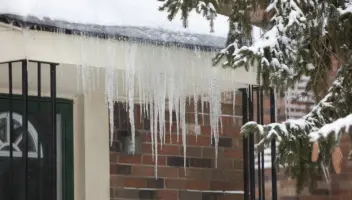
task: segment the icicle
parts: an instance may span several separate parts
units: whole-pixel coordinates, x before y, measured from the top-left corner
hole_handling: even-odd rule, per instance
[[[157,121],[158,117],[157,106],[154,105],[154,112],[153,110],[154,118],[153,116],[154,120],[154,127],[151,127],[155,130],[153,131],[154,133],[154,148],[155,150],[154,149],[155,157],[154,155],[155,165],[155,177],[157,178],[158,157],[158,138],[157,129],[158,119]]]
[[[180,115],[179,117],[180,113],[179,115],[180,109],[180,99],[177,98],[175,102],[175,106],[176,118],[176,122],[177,138],[177,142],[179,142],[179,127]]]
[[[236,105],[236,93],[237,89],[235,88],[233,91],[233,96],[232,94],[233,98],[232,100],[233,108],[233,121],[235,124],[235,119],[236,111],[235,113]]]
[[[187,147],[186,136],[187,138],[186,121],[185,119],[186,115],[186,99],[183,95],[180,100],[180,112],[181,118],[180,123],[181,121],[182,137],[183,150],[184,164],[184,170],[186,174],[186,155]]]
[[[150,109],[149,108],[150,124],[151,138],[152,146],[152,160],[155,161],[155,159],[154,154],[155,156],[154,144],[156,141],[155,142],[154,131],[154,113],[153,115],[154,107],[152,102],[150,105],[149,103],[149,107]]]
[[[144,121],[143,120],[143,101],[144,103],[143,99],[144,101],[142,94],[142,76],[140,75],[140,71],[137,67],[137,78],[136,76],[138,83],[138,95],[139,99],[140,111],[140,122]]]
[[[204,98],[205,98],[203,94],[201,96],[201,105],[202,119],[202,124],[204,127]]]
[[[115,76],[113,67],[111,66],[107,68],[105,78],[106,76],[106,93],[107,101],[109,112],[109,116],[110,134],[110,144],[111,146],[113,142],[114,126],[114,86],[114,76]]]
[[[137,47],[135,45],[131,45],[133,46],[129,49],[130,51],[128,52],[129,58],[127,61],[128,65],[128,69],[126,71],[126,76],[127,82],[126,87],[128,91],[127,95],[128,95],[129,120],[131,128],[131,135],[133,154],[135,153],[135,127],[134,108],[134,89],[135,63],[136,51]],[[126,108],[127,110],[127,105]]]
[[[173,95],[172,93],[169,97],[168,101],[169,109],[169,131],[170,139],[170,143],[172,143],[172,133],[173,117],[173,96],[171,95]]]
[[[193,90],[193,97],[194,117],[195,123],[194,128],[194,132],[196,136],[196,143],[197,141],[199,132],[198,125],[198,104],[197,85],[195,76],[195,72],[194,63],[192,63],[192,74]]]
[[[132,141],[133,155],[135,152],[135,129],[134,112],[134,101],[133,97],[134,95],[134,91],[132,88],[129,93],[129,116],[130,120],[131,132]],[[130,87],[133,87],[133,83],[132,86]]]
[[[150,104],[153,103],[149,100],[149,98],[150,100],[149,95],[146,95],[147,98],[146,99],[147,105],[145,106],[146,110],[145,112],[146,116],[146,117],[150,119],[150,113],[151,109]]]
[[[219,134],[219,120],[221,120],[221,93],[218,87],[219,87],[218,82],[216,78],[217,71],[215,69],[212,74],[210,82],[209,101],[210,112],[211,128],[211,135],[214,139],[215,145],[215,158],[216,162],[215,163],[215,167],[217,167],[218,148]]]
[[[161,99],[162,107],[161,116],[162,114],[161,120],[162,118],[163,135],[163,139],[164,139],[163,143],[165,144],[166,140],[166,123],[165,119],[166,105],[166,100],[167,84],[167,77],[166,68],[164,68],[164,78],[163,83],[164,81],[163,87],[163,91]]]
[[[198,124],[198,107],[197,109],[198,101],[198,95],[197,97],[196,93],[194,93],[194,109],[195,121],[195,125],[194,130],[196,137],[196,143],[198,138],[199,133]]]
[[[174,82],[175,81],[174,78],[175,78],[174,74],[174,70],[172,65],[171,64],[171,69],[168,70],[169,74],[170,73],[168,81],[169,81],[168,96],[168,101],[169,119],[169,129],[170,143],[172,143],[172,132],[173,118],[173,114],[174,96],[175,85]]]
[[[220,134],[223,134],[223,122],[221,114],[220,115],[220,119],[219,117],[220,123]],[[221,108],[220,107],[220,109],[221,109]]]

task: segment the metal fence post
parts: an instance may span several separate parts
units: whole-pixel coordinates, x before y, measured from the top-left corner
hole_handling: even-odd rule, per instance
[[[25,188],[24,199],[27,200],[28,196],[28,183],[27,179],[28,175],[28,129],[28,77],[27,60],[23,60],[22,63],[22,85],[23,105],[23,116],[22,118],[23,130],[24,150],[22,156],[24,164],[24,186]]]
[[[276,162],[276,141],[274,138],[271,142],[271,155],[272,173],[272,200],[277,200],[277,181]],[[270,88],[270,120],[271,122],[275,122],[275,108],[276,105],[275,100],[274,89],[272,88]]]
[[[254,134],[252,133],[250,133],[249,138],[249,152],[250,170],[250,198],[251,200],[255,200],[255,169],[254,146]],[[251,85],[249,85],[248,92],[248,100],[249,104],[248,108],[249,112],[249,121],[253,121],[254,120],[253,105],[253,86]]]
[[[52,128],[53,140],[52,155],[55,159],[53,159],[53,166],[57,166],[56,164],[56,150],[57,146],[56,141],[57,143],[56,136],[57,138],[56,129],[56,104],[56,64],[50,64],[50,86],[51,110],[51,120]],[[53,173],[53,198],[54,200],[57,199],[57,191],[58,193],[56,186],[57,188],[56,178],[57,174],[56,167],[54,167]]]
[[[248,185],[249,187],[249,183],[248,164],[249,166],[248,157],[248,137],[244,136],[243,137],[243,170],[244,170],[243,174],[244,192],[244,200],[249,200],[249,190]],[[247,106],[248,102],[247,91],[246,87],[239,90],[242,92],[242,123],[244,124],[248,122],[248,110]]]

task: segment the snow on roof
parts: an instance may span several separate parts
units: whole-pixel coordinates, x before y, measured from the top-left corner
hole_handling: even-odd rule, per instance
[[[80,30],[96,32],[103,32],[107,33],[140,38],[150,40],[156,40],[164,42],[174,42],[205,46],[211,46],[219,48],[224,47],[228,31],[228,18],[222,15],[218,15],[214,24],[214,32],[210,33],[210,27],[209,22],[200,14],[194,11],[190,13],[188,27],[184,28],[179,14],[172,22],[167,19],[167,13],[157,10],[163,3],[156,0],[2,0],[0,7],[0,14],[5,15],[10,15],[27,22],[37,23],[45,25],[54,25],[59,28],[74,28]]]

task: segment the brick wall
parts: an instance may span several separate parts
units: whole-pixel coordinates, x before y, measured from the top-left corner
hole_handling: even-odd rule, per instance
[[[128,125],[127,113],[120,102],[115,108],[115,131],[113,143],[110,152],[111,196],[111,200],[124,199],[158,199],[175,200],[228,199],[241,199],[243,195],[217,192],[218,190],[243,191],[243,176],[242,151],[240,135],[240,129],[242,122],[241,117],[233,118],[232,98],[231,101],[223,103],[222,108],[223,118],[223,130],[219,142],[217,168],[215,168],[215,151],[214,144],[211,144],[210,129],[209,109],[205,108],[203,117],[201,113],[198,117],[201,135],[195,137],[194,132],[195,124],[193,103],[187,104],[187,144],[186,175],[184,168],[183,151],[181,133],[178,141],[177,139],[176,128],[174,127],[170,137],[168,132],[166,136],[166,144],[159,146],[158,159],[158,179],[155,178],[154,163],[152,157],[151,140],[148,119],[141,119],[139,112],[139,105],[135,106],[135,117],[137,133],[141,139],[141,152],[134,155],[130,155],[122,152],[121,141],[121,135],[127,134],[129,123]],[[241,116],[241,100],[239,95],[236,99],[236,114]],[[197,111],[201,112],[200,104]],[[170,123],[167,118],[167,124]],[[204,124],[202,119],[204,117]]]

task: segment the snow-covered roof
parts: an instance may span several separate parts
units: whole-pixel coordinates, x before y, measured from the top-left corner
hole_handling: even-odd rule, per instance
[[[159,11],[158,9],[162,2],[155,0],[2,0],[0,6],[0,15],[5,16],[9,19],[14,19],[29,23],[80,31],[88,33],[103,34],[125,37],[134,39],[164,43],[175,43],[183,45],[203,46],[207,47],[220,48],[224,47],[228,30],[228,18],[222,15],[218,15],[214,24],[214,32],[211,34],[209,23],[202,15],[195,12],[190,12],[188,27],[184,28],[179,14],[172,22],[167,19],[167,13]]]

